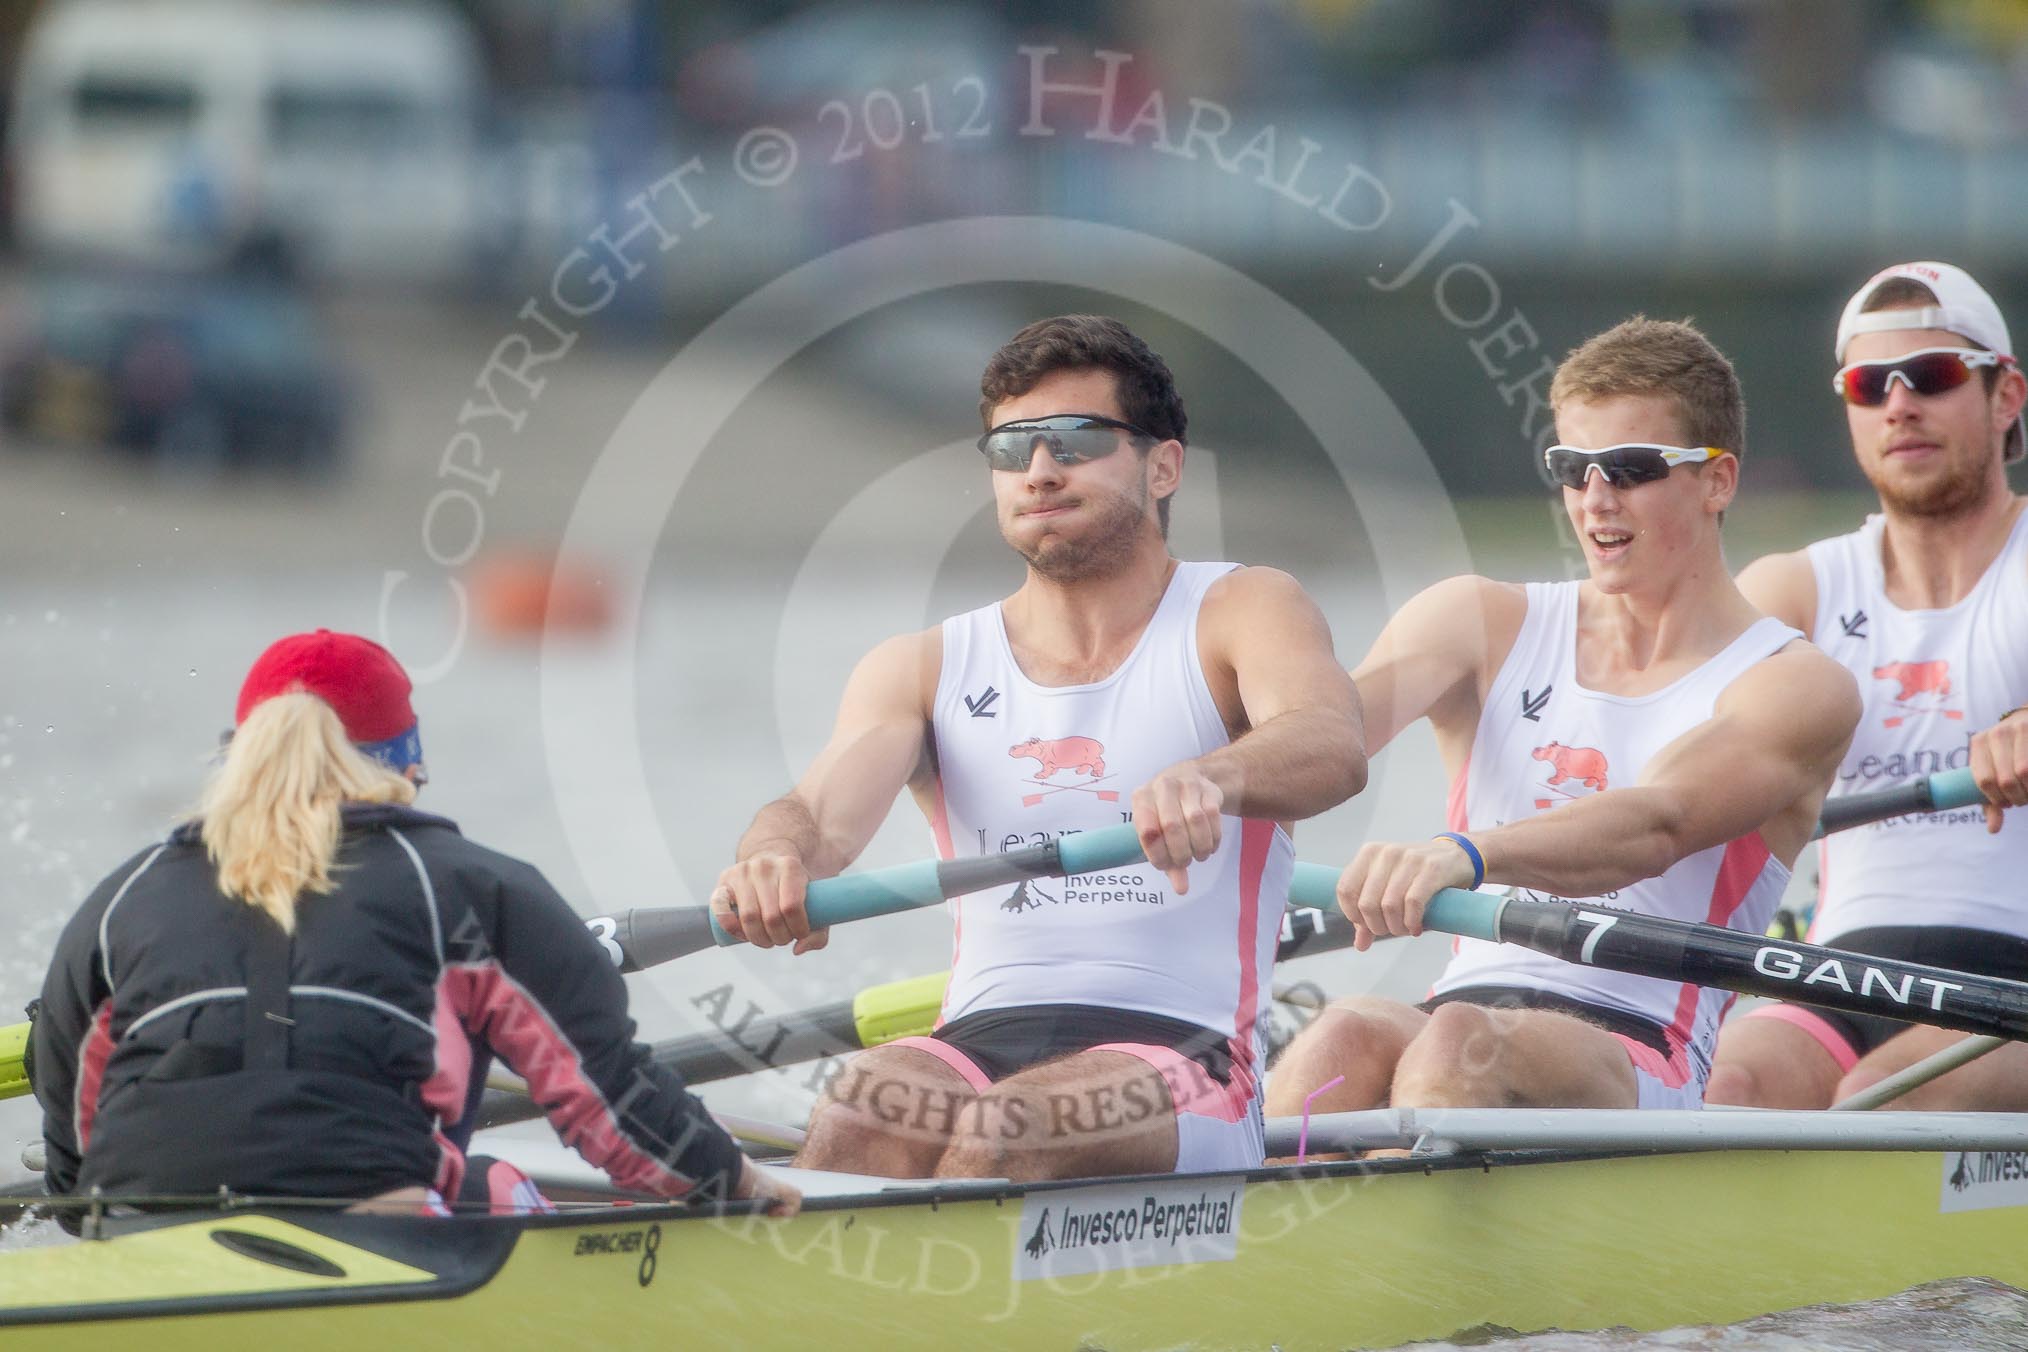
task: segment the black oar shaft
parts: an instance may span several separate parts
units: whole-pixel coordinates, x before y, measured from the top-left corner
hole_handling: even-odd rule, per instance
[[[1836,1009],[1902,1019],[1963,1031],[2028,1040],[2028,984],[1800,943],[1783,942],[1711,926],[1692,925],[1614,910],[1516,897],[1505,900],[1497,920],[1499,939],[1573,962]]]
[[[1351,947],[1357,934],[1353,924],[1335,909],[1292,906],[1285,914],[1276,954],[1276,963]]]
[[[1931,774],[1886,789],[1832,797],[1823,804],[1815,837],[1903,815],[1959,808],[1984,802],[1968,768]]]
[[[758,1016],[727,1029],[687,1035],[654,1043],[651,1049],[655,1062],[679,1072],[689,1084],[700,1084],[843,1054],[863,1048],[857,1001],[848,999],[780,1016]],[[1300,908],[1287,911],[1277,962],[1349,947],[1354,935],[1352,924],[1335,911]],[[533,1120],[542,1112],[521,1092],[493,1089],[483,1095],[475,1124],[480,1129]]]

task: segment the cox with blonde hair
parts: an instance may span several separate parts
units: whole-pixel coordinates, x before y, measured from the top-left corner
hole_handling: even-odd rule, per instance
[[[413,808],[424,767],[409,678],[389,652],[363,637],[322,630],[281,639],[256,660],[240,692],[234,733],[192,819],[109,874],[79,908],[59,940],[35,1019],[33,1088],[44,1109],[45,1180],[51,1194],[155,1199],[243,1194],[344,1200],[444,1214],[452,1205],[503,1211],[548,1210],[531,1183],[509,1164],[466,1155],[479,1093],[495,1056],[529,1082],[557,1129],[622,1188],[655,1196],[761,1197],[774,1212],[793,1214],[798,1195],[758,1170],[635,1034],[623,981],[576,914],[533,866],[466,840],[455,823]]]

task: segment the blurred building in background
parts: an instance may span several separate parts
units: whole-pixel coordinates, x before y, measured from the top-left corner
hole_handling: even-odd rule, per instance
[[[755,125],[789,130],[811,162],[790,184],[715,206],[726,219],[627,298],[637,315],[705,315],[823,250],[905,224],[984,214],[1057,213],[1146,231],[1196,248],[1291,294],[1380,372],[1406,406],[1448,403],[1445,435],[1465,445],[1512,445],[1524,432],[1498,400],[1445,401],[1460,360],[1457,330],[1428,322],[1429,302],[1370,286],[1375,267],[1408,260],[1461,207],[1470,213],[1469,258],[1499,278],[1498,311],[1524,313],[1552,352],[1632,309],[1695,314],[1746,368],[1823,366],[1835,304],[1869,268],[1909,255],[1948,257],[1984,276],[2005,304],[2028,299],[2028,12],[2017,0],[1275,0],[1040,0],[994,7],[911,0],[690,0],[31,0],[0,11],[12,243],[31,268],[110,259],[151,270],[225,267],[255,256],[311,283],[399,285],[504,302],[543,285],[589,230],[625,215],[629,198],[693,155],[724,156]],[[1229,152],[1271,125],[1285,165],[1300,137],[1317,143],[1319,164],[1358,165],[1388,197],[1386,221],[1353,231],[1323,225],[1252,171],[1077,135],[1017,136],[1035,68],[1022,46],[1054,46],[1053,77],[1102,79],[1104,49],[1123,53],[1119,121],[1159,90],[1179,131],[1199,100],[1230,114]],[[1750,381],[1768,473],[1798,481],[1827,455],[1819,390],[1776,389]],[[1473,487],[1496,492],[1528,486],[1527,470],[1504,463]],[[961,147],[958,121],[975,110],[996,132]],[[922,124],[942,118],[942,154],[926,154]],[[1089,115],[1053,94],[1068,123]]]

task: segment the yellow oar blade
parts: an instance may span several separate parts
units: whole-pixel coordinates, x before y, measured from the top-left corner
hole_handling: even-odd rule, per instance
[[[927,1035],[935,1025],[948,981],[948,972],[887,983],[861,991],[853,1000],[853,1018],[861,1047],[872,1047],[904,1037]]]
[[[30,1092],[24,1061],[31,1024],[21,1023],[0,1028],[0,1099],[24,1096]]]

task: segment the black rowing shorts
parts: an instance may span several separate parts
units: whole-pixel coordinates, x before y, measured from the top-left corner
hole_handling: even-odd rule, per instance
[[[1866,928],[1845,932],[1825,944],[1836,949],[2016,981],[2028,981],[2028,939],[1968,927],[1911,926]],[[1811,1014],[1831,1027],[1847,1043],[1857,1057],[1863,1057],[1903,1031],[1918,1024],[1879,1015],[1829,1009],[1808,1005]]]
[[[1434,996],[1416,1006],[1427,1013],[1444,1004],[1459,1002],[1490,1008],[1521,1009],[1539,1009],[1568,1015],[1612,1033],[1627,1037],[1651,1048],[1666,1057],[1673,1054],[1661,1026],[1624,1011],[1589,1004],[1561,995],[1529,988],[1492,985],[1472,985]]]
[[[929,1036],[957,1048],[995,1083],[1038,1064],[1105,1044],[1125,1042],[1167,1046],[1199,1064],[1220,1086],[1231,1083],[1230,1051],[1224,1034],[1184,1021],[1153,1014],[1077,1004],[1043,1004],[978,1011],[948,1022]]]

